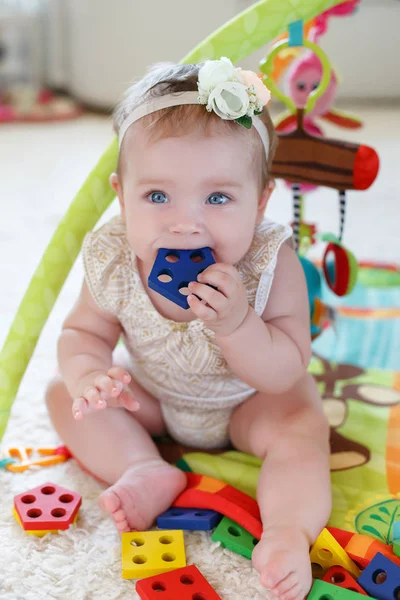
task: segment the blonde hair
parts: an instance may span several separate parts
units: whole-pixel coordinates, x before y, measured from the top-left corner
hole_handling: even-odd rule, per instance
[[[277,144],[277,136],[267,108],[265,106],[259,117],[267,128],[269,136],[269,153],[266,161],[262,142],[257,132],[252,128],[249,132],[234,121],[223,120],[213,112],[208,112],[203,105],[181,105],[163,109],[142,118],[141,122],[144,127],[151,130],[151,134],[155,139],[178,136],[188,132],[194,125],[203,127],[206,134],[211,127],[218,127],[222,130],[229,127],[230,131],[243,136],[244,142],[249,144],[251,148],[256,149],[256,155],[261,159],[255,162],[259,172],[261,190],[265,187],[270,179],[269,175]],[[114,131],[118,135],[121,125],[134,109],[141,105],[144,101],[167,94],[186,91],[197,91],[198,71],[204,63],[186,64],[178,64],[170,62],[164,62],[151,65],[145,75],[135,81],[126,91],[123,99],[116,107],[113,113],[113,123]],[[117,170],[120,171],[120,153]]]

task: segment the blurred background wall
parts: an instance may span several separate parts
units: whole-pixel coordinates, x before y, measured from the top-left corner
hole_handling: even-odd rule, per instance
[[[82,102],[106,110],[117,101],[130,81],[143,73],[149,63],[161,60],[177,61],[215,29],[252,4],[251,0],[109,0],[0,0],[0,86],[17,72],[25,79],[66,91]],[[342,77],[338,97],[342,99],[382,99],[390,101],[400,97],[400,54],[397,41],[400,23],[400,0],[363,0],[359,11],[352,17],[344,19],[332,19],[327,34],[323,36],[321,44]],[[254,69],[265,52],[265,47],[245,59],[240,65]]]

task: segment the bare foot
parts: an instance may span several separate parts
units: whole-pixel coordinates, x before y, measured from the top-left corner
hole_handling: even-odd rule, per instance
[[[186,477],[183,472],[160,459],[155,459],[132,465],[115,484],[102,493],[99,499],[99,506],[112,516],[120,533],[131,531],[146,531],[151,527],[156,517],[170,507],[175,499],[186,487]]]
[[[311,565],[309,555],[309,541],[305,533],[298,529],[287,527],[274,528],[264,530],[261,540],[254,549],[252,556],[253,564],[260,574],[261,583],[271,591],[271,596],[284,600],[303,600],[308,593],[312,584]]]

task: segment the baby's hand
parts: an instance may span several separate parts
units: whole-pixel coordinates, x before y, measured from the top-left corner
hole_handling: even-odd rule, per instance
[[[209,329],[222,336],[230,335],[242,324],[248,312],[249,306],[245,287],[239,276],[238,271],[231,265],[220,263],[214,263],[197,276],[198,282],[190,282],[188,287],[191,293],[187,299],[190,307],[197,317],[203,320]]]
[[[139,409],[139,403],[134,397],[128,386],[131,380],[131,375],[125,370],[120,367],[112,367],[106,372],[96,372],[91,375],[85,377],[81,384],[83,392],[80,396],[74,399],[72,407],[72,411],[74,419],[81,420],[85,414],[108,407],[123,407],[131,411],[135,411]]]

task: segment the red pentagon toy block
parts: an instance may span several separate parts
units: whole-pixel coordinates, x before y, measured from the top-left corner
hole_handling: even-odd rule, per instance
[[[365,591],[349,573],[342,566],[336,565],[330,568],[322,579],[322,580],[353,592],[357,592],[363,595],[367,595]]]
[[[22,527],[26,530],[65,530],[71,525],[80,507],[82,499],[80,495],[74,492],[50,482],[48,482],[14,497],[14,506],[21,522]]]
[[[150,577],[141,580],[136,583],[136,590],[142,600],[153,600],[160,599],[159,592],[163,592],[162,597],[163,600],[190,600],[194,599],[205,600],[222,600],[195,565],[191,565],[162,574]]]

